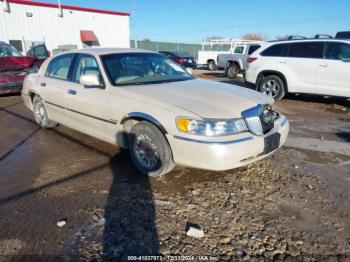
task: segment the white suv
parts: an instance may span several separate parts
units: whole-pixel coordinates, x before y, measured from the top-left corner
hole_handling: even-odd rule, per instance
[[[281,99],[287,92],[296,93],[306,93],[346,97],[350,97],[350,40],[332,39],[305,39],[301,40],[293,40],[270,42],[252,54],[248,59],[248,67],[245,73],[245,82],[255,85],[257,90],[277,100]]]

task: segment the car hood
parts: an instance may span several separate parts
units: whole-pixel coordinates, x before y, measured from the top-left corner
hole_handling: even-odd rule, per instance
[[[20,70],[28,68],[32,66],[34,61],[34,58],[32,57],[24,56],[20,56],[18,57],[0,57],[0,71],[13,70]]]
[[[132,86],[125,87],[130,91],[136,95],[144,96],[145,102],[154,99],[171,105],[191,112],[203,118],[237,118],[241,117],[241,112],[250,108],[254,107],[258,104],[272,104],[274,100],[267,96],[253,90],[235,85],[221,83],[213,81],[193,79],[193,80],[156,84]]]

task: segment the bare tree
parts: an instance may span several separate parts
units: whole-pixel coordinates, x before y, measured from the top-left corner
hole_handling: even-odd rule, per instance
[[[242,38],[242,39],[247,40],[257,40],[261,41],[265,39],[265,38],[262,33],[247,33],[243,35]]]
[[[225,39],[223,38],[225,37],[217,36],[212,36],[205,38],[206,41],[215,40]]]

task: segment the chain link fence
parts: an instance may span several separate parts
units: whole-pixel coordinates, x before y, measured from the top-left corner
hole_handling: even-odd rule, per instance
[[[185,52],[196,58],[198,58],[198,51],[229,51],[230,47],[229,45],[212,45],[190,44],[185,43],[165,42],[158,42],[146,40],[131,40],[130,42],[130,46],[131,48],[135,48],[149,50],[158,52],[161,51],[180,51]]]

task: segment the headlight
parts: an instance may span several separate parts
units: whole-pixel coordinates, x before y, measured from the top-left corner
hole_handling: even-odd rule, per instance
[[[248,130],[245,121],[242,119],[217,120],[208,119],[206,120],[200,120],[187,118],[183,117],[176,118],[176,124],[179,131],[186,133],[205,136],[221,136],[234,134],[246,131]]]

